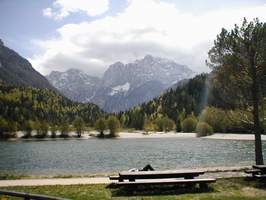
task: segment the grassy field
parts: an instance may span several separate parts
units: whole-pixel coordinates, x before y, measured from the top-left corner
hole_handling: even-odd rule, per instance
[[[139,200],[137,199],[158,200],[160,199],[165,200],[214,200],[250,200],[266,200],[266,182],[250,180],[246,180],[243,178],[231,178],[229,179],[219,179],[215,184],[210,184],[211,188],[209,191],[199,191],[199,189],[188,190],[179,188],[180,189],[175,188],[155,189],[155,188],[148,190],[143,188],[140,190],[134,192],[125,190],[126,189],[107,188],[106,185],[84,185],[62,186],[49,186],[27,187],[12,187],[0,188],[7,190],[19,191],[33,193],[50,195],[72,199],[79,200],[113,199],[122,200],[126,199]]]

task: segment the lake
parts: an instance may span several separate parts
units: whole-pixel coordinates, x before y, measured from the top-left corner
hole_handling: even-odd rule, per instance
[[[142,168],[147,164],[151,164],[156,169],[197,168],[205,167],[250,165],[254,163],[254,141],[236,141],[193,138],[182,139],[178,138],[155,138],[153,139],[109,139],[103,140],[99,139],[77,140],[26,141],[0,141],[0,173],[7,173],[12,174],[16,173],[34,175],[44,175],[92,173],[115,172],[132,168]],[[264,155],[266,155],[266,143],[263,144]]]

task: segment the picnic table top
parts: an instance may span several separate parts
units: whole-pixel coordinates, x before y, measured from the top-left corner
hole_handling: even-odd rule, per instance
[[[204,174],[204,171],[200,170],[164,170],[162,171],[129,171],[123,171],[119,173],[119,176],[148,176],[165,175],[192,175],[190,176]]]
[[[253,168],[262,170],[266,170],[266,165],[253,165]]]

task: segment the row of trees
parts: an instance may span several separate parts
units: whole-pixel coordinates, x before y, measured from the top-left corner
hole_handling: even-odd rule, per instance
[[[76,117],[82,118],[87,125],[93,126],[96,120],[104,114],[96,105],[92,104],[83,104],[75,103],[60,95],[53,91],[46,89],[40,89],[28,87],[23,87],[13,86],[7,85],[0,83],[0,117],[5,120],[9,123],[16,124],[16,129],[23,130],[25,125],[27,121],[31,120],[32,121],[47,122],[50,126],[56,124],[62,124],[63,122],[72,123]]]
[[[96,130],[100,132],[99,133],[98,137],[102,138],[107,137],[116,137],[118,136],[118,132],[120,128],[120,122],[115,116],[111,116],[107,119],[103,118],[100,118],[96,121],[95,126]],[[107,136],[105,133],[106,130],[109,130],[109,134]]]

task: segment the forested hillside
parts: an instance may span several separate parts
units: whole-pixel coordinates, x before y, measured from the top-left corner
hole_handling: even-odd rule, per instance
[[[141,129],[145,129],[148,125],[148,130],[154,128],[153,125],[158,129],[158,120],[162,122],[167,119],[175,123],[177,131],[182,130],[182,123],[187,117],[193,120],[195,130],[197,124],[201,121],[208,122],[216,132],[247,132],[252,129],[252,116],[250,110],[250,103],[248,98],[244,98],[244,94],[235,88],[229,93],[220,81],[217,81],[216,73],[212,73],[210,74],[200,74],[193,78],[183,82],[172,88],[162,95],[148,102],[133,108],[126,112],[122,112],[118,115],[121,122],[126,127]],[[261,84],[262,84],[266,81],[262,80]],[[265,97],[265,88],[263,93]]]
[[[66,98],[60,95],[53,91],[46,89],[40,89],[28,87],[9,86],[2,83],[0,83],[0,120],[3,124],[3,120],[8,124],[10,129],[24,130],[27,123],[29,121],[37,122],[38,121],[47,123],[51,125],[56,123],[58,125],[62,123],[72,123],[76,117],[81,117],[87,125],[91,125],[103,114],[101,110],[96,105],[92,104],[84,104],[74,103]]]

